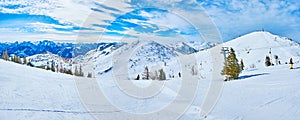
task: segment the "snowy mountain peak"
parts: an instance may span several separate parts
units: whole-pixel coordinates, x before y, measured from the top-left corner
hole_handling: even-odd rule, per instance
[[[225,44],[232,44],[241,45],[242,43],[250,43],[258,47],[265,47],[267,45],[281,46],[283,45],[287,46],[292,45],[297,45],[297,43],[288,38],[275,35],[269,32],[263,31],[256,31],[258,32],[253,32],[237,38],[230,41]],[[245,45],[247,44],[243,44]]]
[[[254,66],[259,67],[257,66],[264,67],[264,63],[266,56],[267,56],[271,57],[272,63],[275,64],[279,64],[278,61],[282,64],[288,63],[290,58],[292,58],[296,61],[299,61],[300,55],[299,48],[300,50],[300,45],[297,43],[288,38],[275,35],[269,32],[261,31],[257,32],[253,32],[240,37],[223,44],[224,47],[231,47],[236,51],[238,59],[244,59],[248,65],[248,67],[249,67],[253,68]],[[275,56],[279,57],[279,59],[278,60],[272,59],[276,57]]]

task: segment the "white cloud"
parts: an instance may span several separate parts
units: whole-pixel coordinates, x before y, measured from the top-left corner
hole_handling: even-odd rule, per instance
[[[300,31],[299,16],[293,15],[292,12],[300,9],[300,5],[299,2],[286,1],[276,0],[271,1],[267,0],[260,1],[258,0],[249,0],[245,1],[233,0],[228,4],[222,5],[221,7],[213,5],[205,7],[208,12],[212,17],[217,24],[222,34],[226,40],[230,40],[234,37],[248,33],[255,30],[259,30],[263,28],[270,31],[284,36],[293,37],[300,40],[300,36],[288,34],[285,32],[290,31],[287,33],[293,33],[297,31]]]
[[[111,21],[115,20],[117,15],[122,15],[136,8],[152,7],[162,9],[168,9],[171,13],[166,14],[156,13],[141,12],[141,15],[151,19],[145,22],[140,20],[132,19],[127,21],[134,23],[138,23],[145,27],[154,28],[153,24],[157,24],[163,31],[166,28],[178,28],[178,31],[189,31],[194,25],[201,33],[203,38],[210,40],[219,39],[218,35],[218,31],[214,28],[214,24],[199,5],[204,5],[205,9],[215,21],[223,36],[227,40],[252,31],[263,28],[284,36],[295,38],[300,40],[300,24],[299,13],[293,15],[292,13],[299,10],[300,3],[297,1],[265,0],[233,0],[229,1],[225,0],[213,1],[203,1],[197,4],[196,0],[156,0],[156,3],[152,0],[127,0],[126,3],[122,0],[67,0],[14,0],[12,1],[0,1],[1,6],[0,8],[0,12],[5,13],[25,13],[39,15],[45,15],[60,21],[60,23],[70,23],[72,24],[60,25],[37,23],[33,23],[28,26],[30,28],[51,33],[57,33],[57,35],[49,35],[57,37],[57,39],[76,39],[76,34],[81,33],[89,33],[91,34],[103,32],[106,28],[96,27],[91,24],[108,25],[110,24],[105,21]],[[58,31],[52,28],[63,28],[67,29],[72,26],[81,26],[87,28],[92,28],[96,30],[87,30],[64,32]],[[35,39],[34,35],[22,34],[18,34],[23,30],[19,29],[10,29],[10,35],[14,30],[18,36],[26,35],[28,39],[30,35]],[[110,31],[113,32],[117,32],[122,34],[126,33],[134,35],[138,35],[139,34],[131,29],[124,31]],[[94,4],[95,2],[111,8],[117,8],[118,11],[111,10]],[[11,5],[20,5],[20,7],[12,9],[5,7]],[[46,38],[48,34],[39,34],[37,37]],[[91,8],[96,8],[105,12],[100,12],[92,11]],[[91,37],[86,37],[93,40],[99,37],[95,35]],[[197,39],[198,37],[189,36],[188,39]],[[60,33],[63,37],[58,37]],[[2,35],[1,40],[5,39]],[[111,39],[112,35],[107,37]],[[66,38],[69,34],[70,38]],[[171,12],[177,12],[174,14]]]

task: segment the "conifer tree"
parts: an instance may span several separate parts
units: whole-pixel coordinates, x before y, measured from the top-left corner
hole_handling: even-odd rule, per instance
[[[80,64],[79,71],[79,76],[84,76],[84,74],[82,70],[82,66]]]
[[[20,56],[17,56],[17,63],[22,64],[22,60],[21,60]]]
[[[68,71],[65,67],[64,69],[64,73],[68,74],[73,75],[72,71],[69,69]]]
[[[88,73],[87,77],[90,78],[92,78],[92,73]]]
[[[150,75],[148,67],[146,66],[143,74],[143,78],[141,79],[148,80],[149,80],[149,73]]]
[[[75,76],[79,76],[78,71],[77,65],[76,67],[75,65],[75,70],[74,74]]]
[[[271,66],[271,61],[269,56],[266,56],[265,63],[265,64],[267,67]]]
[[[242,70],[244,70],[244,66],[243,59],[241,59],[240,64],[241,71]]]
[[[136,80],[140,80],[140,75],[136,75],[138,76],[134,79]]]
[[[27,59],[25,55],[23,59],[23,64],[27,64]]]
[[[166,75],[164,71],[162,70],[164,69],[160,69],[159,72],[159,80],[166,80]]]
[[[4,50],[2,54],[2,59],[6,60],[5,59],[5,54],[4,56],[5,52]]]
[[[192,75],[197,75],[197,68],[193,65],[191,69]]]
[[[13,62],[17,63],[17,58],[15,54],[13,57]]]
[[[224,75],[228,75],[229,80],[232,79],[238,79],[239,73],[240,75],[241,70],[240,66],[236,57],[235,51],[234,51],[232,47],[230,50],[230,52],[227,58],[226,57],[226,62],[224,67],[222,71],[223,76]]]
[[[4,60],[8,61],[9,59],[8,55],[8,51],[7,50],[3,52],[2,57]]]
[[[51,71],[54,72],[55,72],[55,64],[53,60],[52,59],[51,66]]]

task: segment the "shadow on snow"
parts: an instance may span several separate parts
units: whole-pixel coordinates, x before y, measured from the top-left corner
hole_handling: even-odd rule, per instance
[[[262,73],[260,74],[247,75],[241,76],[240,75],[239,80],[247,79],[248,78],[260,76],[265,75],[269,75],[269,73]]]

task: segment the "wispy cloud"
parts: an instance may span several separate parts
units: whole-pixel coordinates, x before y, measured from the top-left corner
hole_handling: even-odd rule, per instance
[[[300,5],[298,1],[288,0],[290,1],[274,0],[246,0],[242,1],[238,0],[221,0],[212,2],[204,1],[199,0],[209,13],[215,21],[221,32],[225,40],[229,40],[231,39],[252,31],[264,29],[279,35],[286,36],[293,38],[300,41],[299,31],[300,31],[299,15],[300,11]]]
[[[225,41],[237,37],[246,33],[264,28],[264,29],[277,34],[300,40],[300,23],[298,22],[300,17],[300,2],[293,0],[288,1],[276,0],[206,0],[124,0],[105,0],[21,0],[19,1],[0,1],[0,28],[1,34],[15,34],[16,40],[23,38],[28,40],[37,39],[73,40],[80,38],[90,41],[99,40],[99,37],[110,39],[125,37],[135,37],[144,34],[151,34],[162,37],[173,37],[179,35],[188,40],[193,41],[203,41],[203,37],[210,40],[218,39],[218,35],[213,25],[208,17],[212,17]],[[1,36],[0,40],[13,40],[12,36]],[[209,16],[204,15],[206,14],[202,7],[204,7]],[[74,37],[78,35],[85,37]]]

